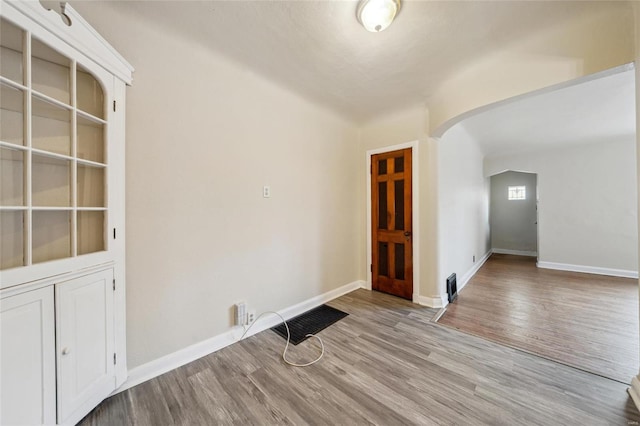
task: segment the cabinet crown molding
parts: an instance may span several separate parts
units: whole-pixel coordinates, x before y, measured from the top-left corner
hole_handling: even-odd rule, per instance
[[[30,0],[24,1],[14,1],[0,0],[0,15],[6,16],[15,20],[24,22],[26,20],[39,24],[42,28],[46,28],[50,37],[57,38],[76,49],[89,59],[98,64],[127,84],[131,86],[134,67],[128,62],[67,2],[61,2],[62,16],[54,10],[44,8],[39,1]]]

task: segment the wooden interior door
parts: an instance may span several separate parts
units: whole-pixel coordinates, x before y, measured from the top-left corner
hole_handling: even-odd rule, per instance
[[[373,155],[371,159],[372,227],[372,289],[411,300],[413,291],[412,223],[412,150],[410,148],[381,154]]]

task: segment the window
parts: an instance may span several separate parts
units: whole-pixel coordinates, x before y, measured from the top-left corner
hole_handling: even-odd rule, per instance
[[[526,187],[524,186],[509,186],[508,189],[508,200],[525,200],[526,198]]]

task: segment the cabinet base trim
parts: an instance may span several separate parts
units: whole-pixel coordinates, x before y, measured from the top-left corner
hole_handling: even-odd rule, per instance
[[[111,394],[113,395],[137,385],[226,347],[238,341],[243,331],[241,327],[235,327],[228,331],[201,342],[195,344],[129,370],[128,379]],[[289,319],[359,288],[365,288],[366,284],[362,279],[345,285],[333,290],[279,311],[285,319]],[[277,325],[281,320],[275,316],[267,316],[252,327],[246,337],[253,335]]]

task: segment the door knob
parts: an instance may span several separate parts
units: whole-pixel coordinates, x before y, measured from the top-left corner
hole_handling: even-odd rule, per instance
[[[411,236],[411,232],[410,231],[406,231],[405,233],[404,231],[404,236],[408,237]]]
[[[66,347],[62,349],[62,355],[67,355],[70,351],[71,350],[67,347]]]

